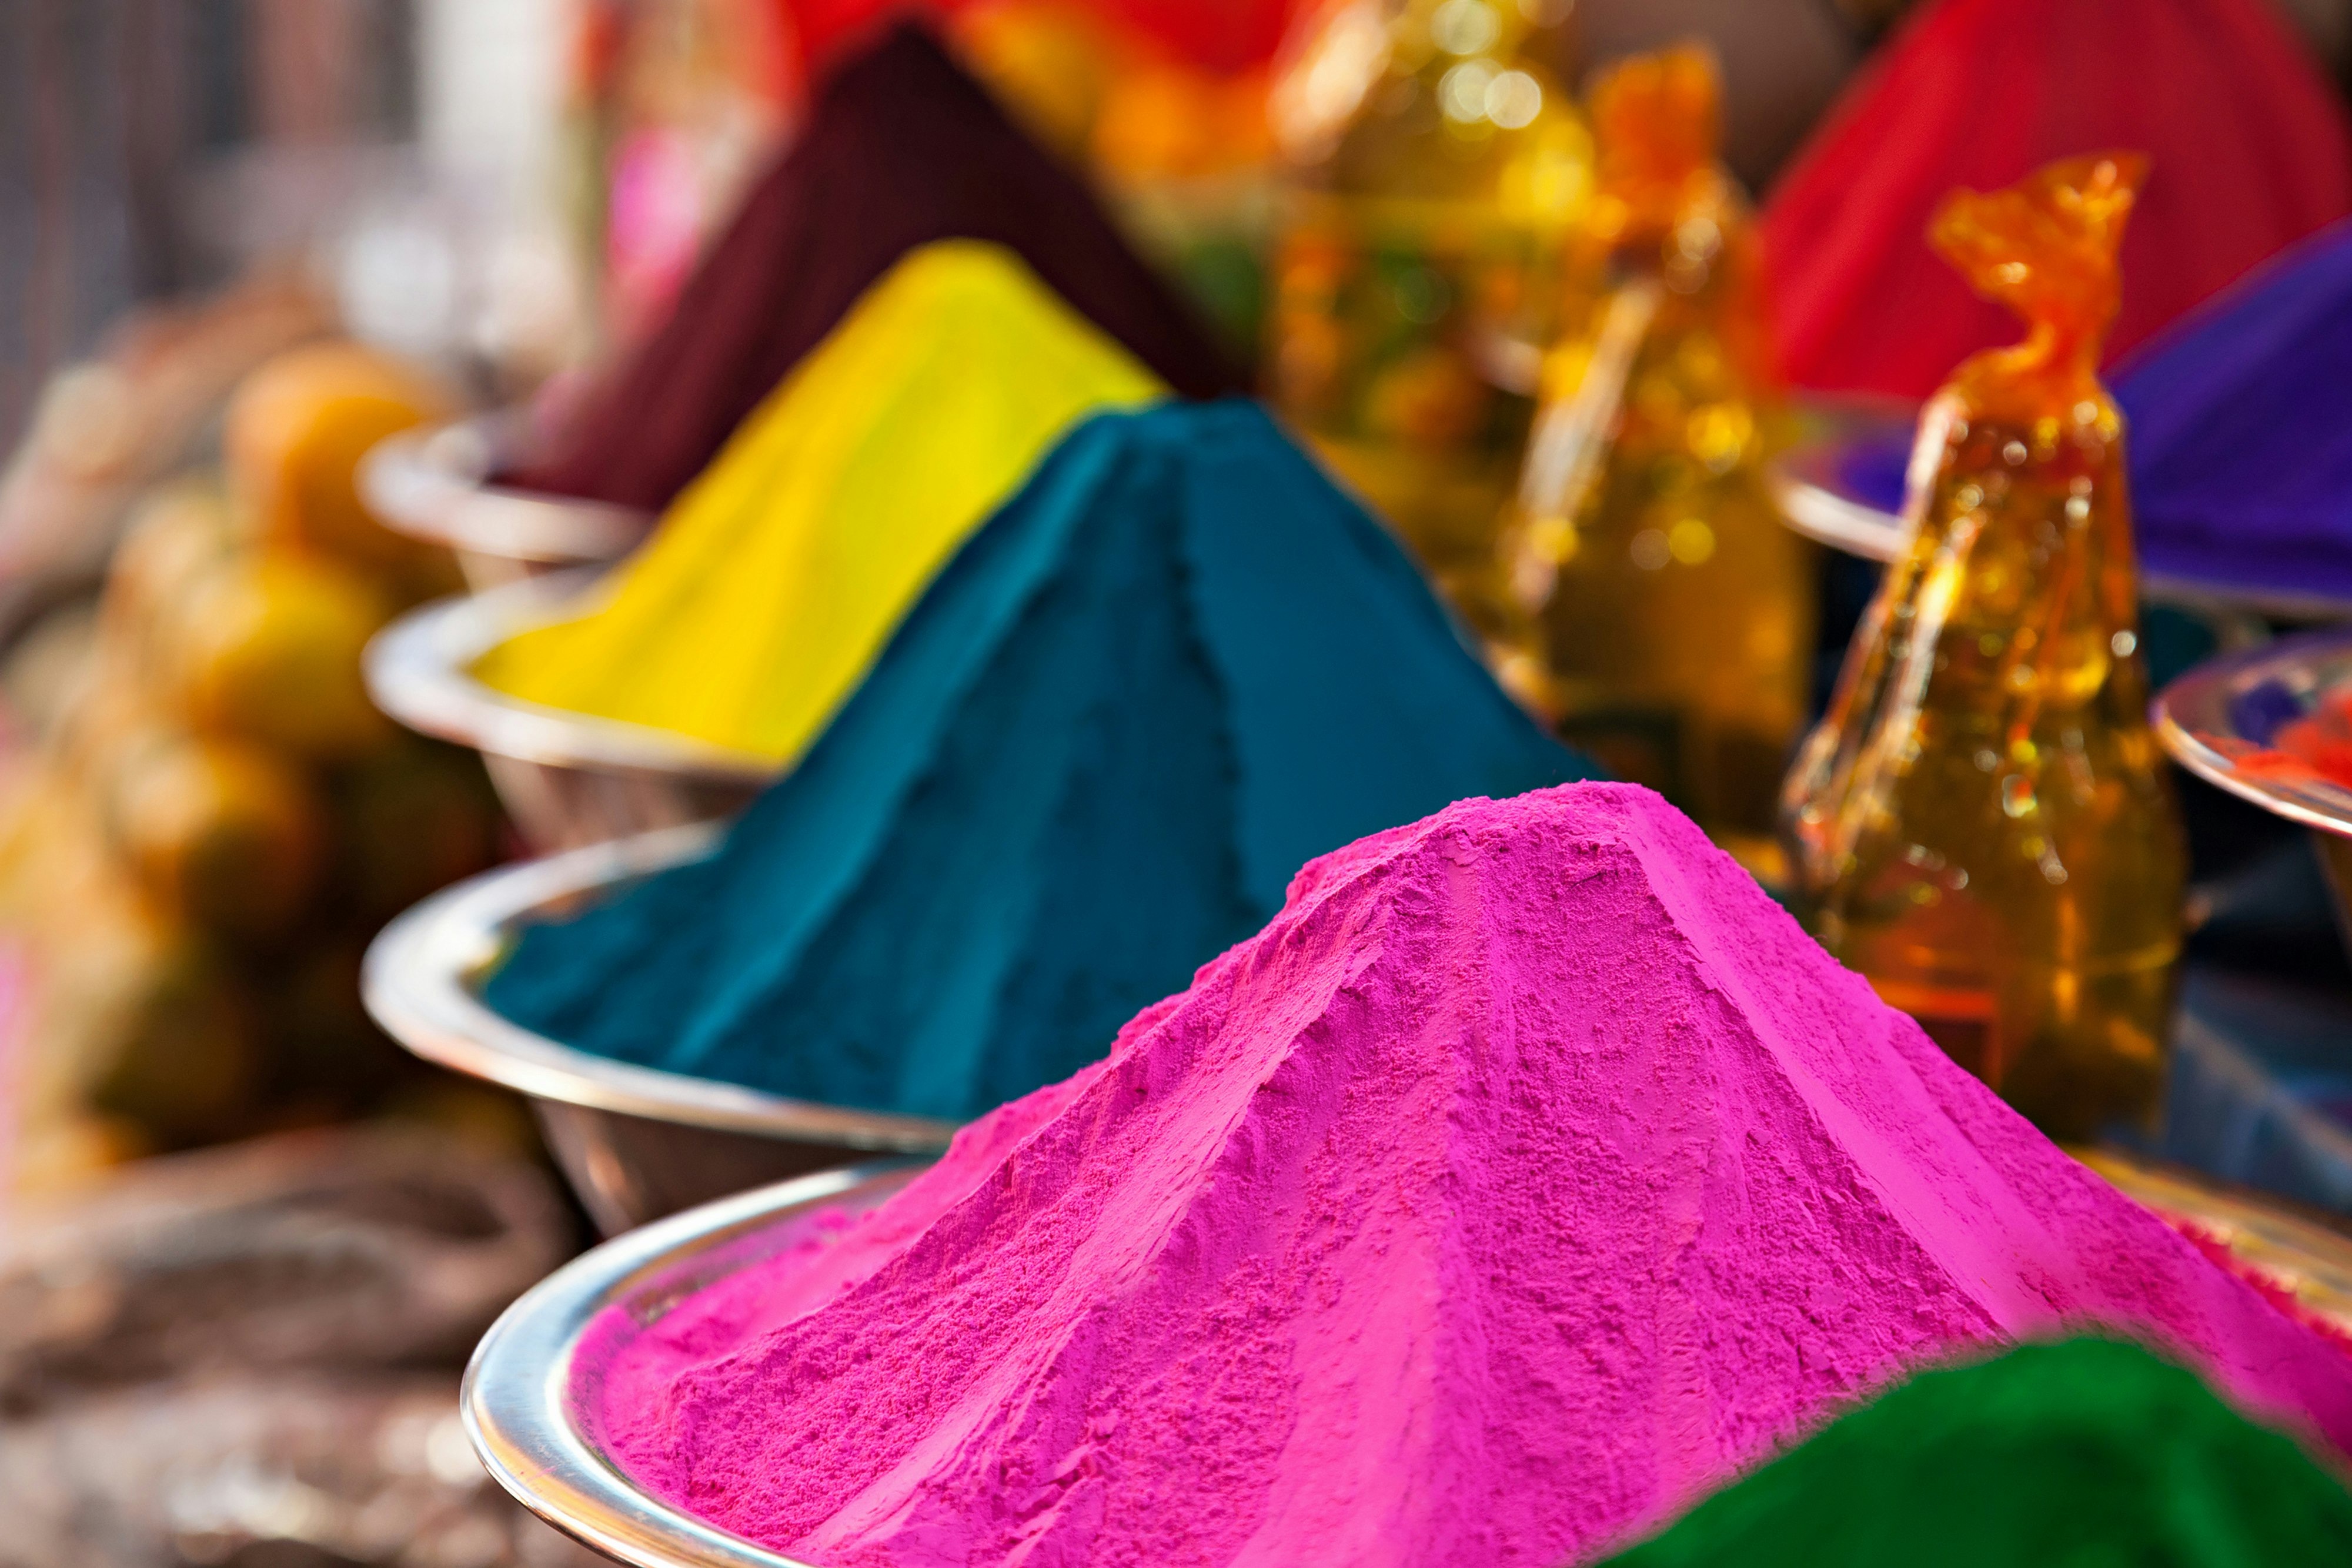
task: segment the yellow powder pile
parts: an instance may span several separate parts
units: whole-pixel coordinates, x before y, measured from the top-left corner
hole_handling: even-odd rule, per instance
[[[1062,433],[1097,409],[1150,402],[1166,390],[1128,353],[1065,304],[1007,249],[976,241],[946,241],[914,250],[872,287],[815,350],[763,402],[667,513],[646,545],[598,585],[577,618],[526,632],[490,651],[476,672],[490,686],[532,702],[667,729],[784,761],[798,755],[855,685],[903,612],[950,553],[1016,486]]]

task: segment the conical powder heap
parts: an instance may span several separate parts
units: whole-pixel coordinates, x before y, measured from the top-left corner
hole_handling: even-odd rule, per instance
[[[1229,402],[1102,415],[1077,430],[946,568],[798,770],[757,801],[714,859],[671,872],[573,923],[532,929],[487,991],[495,1009],[554,1040],[609,1056],[833,1103],[962,1119],[1097,1059],[1123,1021],[1274,914],[1291,873],[1307,858],[1473,794],[1512,793],[1580,776],[1584,768],[1514,706],[1465,646],[1402,549],[1249,403]]]
[[[1085,185],[1031,141],[919,23],[899,22],[826,78],[793,146],[758,184],[684,287],[669,319],[591,391],[548,458],[508,477],[515,485],[658,512],[717,455],[733,431],[887,268],[916,245],[956,236],[999,243],[1017,252],[1045,283],[1185,395],[1207,397],[1241,389],[1242,381],[1177,294],[1130,250]]]
[[[2246,1422],[2189,1374],[2130,1344],[2087,1339],[2027,1346],[1986,1363],[1928,1372],[1848,1416],[1706,1502],[1659,1537],[1610,1562],[1616,1568],[2057,1568],[2129,1563],[2186,1568],[2352,1562],[2352,1494],[2287,1437]]]
[[[597,586],[583,615],[517,636],[479,661],[475,674],[488,685],[531,702],[671,730],[783,762],[796,756],[844,697],[937,568],[1070,427],[1098,408],[1152,401],[1166,390],[1125,351],[1066,307],[1008,250],[972,241],[946,241],[911,251],[749,420],[636,555]]]
[[[2282,594],[2352,598],[2352,220],[2305,241],[2147,344],[2117,370],[2113,382],[2130,429],[2133,500],[2146,566],[2153,573]]]
[[[707,1317],[692,1297],[633,1343],[604,1324],[607,1352],[579,1387],[603,1439],[642,1484],[718,1525],[814,1563],[912,1568],[1055,1563],[1475,1565],[1570,1563],[1637,1536],[1905,1372],[1967,1352],[2093,1322],[2162,1343],[2252,1414],[2352,1441],[2352,1364],[2042,1138],[1820,949],[1692,824],[1645,790],[1612,784],[1465,802],[1307,865],[1274,922],[1128,1025],[1105,1062],[985,1122],[828,1260],[778,1265],[779,1311],[748,1310],[741,1282]]]
[[[1864,69],[1769,193],[1762,225],[1785,371],[1797,386],[1927,397],[1967,354],[2013,340],[2015,324],[1999,307],[1979,298],[1932,254],[1925,238],[1932,213],[1953,189],[1995,190],[2056,159],[2119,148],[2148,154],[2154,172],[2124,244],[2122,273],[2129,281],[2106,350],[2119,356],[2288,244],[2352,211],[2352,130],[2339,99],[2269,0],[1929,0]]]

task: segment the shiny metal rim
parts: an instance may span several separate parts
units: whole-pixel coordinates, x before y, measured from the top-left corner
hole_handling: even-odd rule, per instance
[[[539,564],[564,564],[611,560],[631,549],[653,526],[652,516],[633,508],[525,491],[489,483],[504,455],[518,450],[526,421],[520,411],[509,411],[396,434],[371,449],[356,474],[361,494],[372,510],[389,526],[412,537],[467,552]]]
[[[666,1305],[775,1249],[758,1241],[800,1215],[826,1207],[872,1208],[925,1168],[921,1161],[882,1162],[808,1176],[699,1207],[609,1240],[559,1270],[508,1308],[478,1346],[465,1375],[462,1415],[474,1447],[492,1476],[523,1505],[561,1531],[633,1568],[812,1568],[710,1526],[663,1502],[638,1486],[585,1433],[572,1392],[574,1357],[585,1331],[605,1309],[619,1304],[650,1323]]]
[[[1909,541],[1910,528],[1902,517],[1851,497],[1822,476],[1841,439],[1831,436],[1803,444],[1765,465],[1764,477],[1769,496],[1789,526],[1796,532],[1847,554],[1882,565],[1895,560]],[[2198,580],[2142,570],[2141,590],[2153,601],[2207,614],[2253,613],[2288,620],[2318,621],[2343,619],[2352,606],[2338,599]]]
[[[427,1061],[539,1098],[636,1117],[874,1152],[934,1155],[947,1146],[956,1124],[937,1119],[854,1109],[772,1095],[742,1086],[621,1062],[572,1049],[502,1018],[480,1000],[474,986],[521,925],[584,894],[609,889],[708,854],[723,831],[718,824],[699,823],[659,831],[499,868],[439,892],[394,920],[373,942],[362,963],[362,998],[372,1017],[404,1047]]]
[[[590,1325],[607,1308],[621,1304],[649,1325],[669,1303],[777,1249],[757,1241],[799,1215],[829,1206],[861,1211],[877,1206],[924,1168],[919,1162],[897,1162],[819,1173],[700,1207],[606,1242],[558,1270],[509,1308],[480,1343],[466,1375],[462,1406],[467,1432],[489,1472],[524,1505],[559,1529],[634,1568],[811,1568],[705,1524],[656,1499],[631,1480],[586,1433],[572,1396],[575,1352]],[[2339,1322],[2352,1246],[2343,1237],[2118,1155],[2086,1155],[2092,1168],[2143,1207],[2222,1229],[2233,1251],[2320,1295],[2315,1309]]]
[[[782,774],[775,760],[661,729],[555,708],[509,696],[473,678],[470,666],[491,648],[526,630],[557,622],[576,612],[578,600],[601,576],[601,568],[575,568],[427,604],[394,622],[368,643],[362,663],[369,695],[386,714],[411,728],[497,755],[554,767],[643,772],[759,788]]]
[[[1767,465],[1765,478],[1771,498],[1791,528],[1802,535],[1850,555],[1884,564],[1899,556],[1907,539],[1907,530],[1900,517],[1851,499],[1816,483],[1799,478],[1777,463]]]
[[[2151,704],[2150,719],[2160,742],[2176,761],[2197,777],[2278,815],[2321,831],[2352,838],[2352,791],[2322,779],[2287,780],[2249,775],[2236,761],[2207,742],[2207,737],[2242,741],[2231,713],[2232,700],[2258,686],[2274,682],[2308,697],[2327,683],[2325,672],[2333,664],[2352,675],[2352,632],[2332,631],[2301,635],[2199,665],[2161,691]]]

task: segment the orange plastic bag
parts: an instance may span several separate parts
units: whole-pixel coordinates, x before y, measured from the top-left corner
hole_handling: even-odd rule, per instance
[[[1969,358],[1925,409],[1912,459],[1906,513],[1914,532],[1857,632],[1827,716],[1802,749],[1784,795],[1784,830],[1805,909],[1817,935],[1964,1062],[2056,1136],[2090,1137],[2121,1119],[2152,1119],[2158,1106],[2186,862],[2176,810],[2147,724],[2121,417],[2095,374],[2099,350],[2119,293],[2116,252],[2146,166],[2137,154],[2113,153],[2063,161],[1993,194],[1958,192],[1937,213],[1930,241],[1979,290],[2025,318],[2025,340]]]

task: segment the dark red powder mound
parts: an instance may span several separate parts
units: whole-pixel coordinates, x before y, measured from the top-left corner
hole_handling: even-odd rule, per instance
[[[2017,338],[2014,318],[1977,297],[1924,241],[1931,210],[1955,186],[1996,190],[2059,157],[2117,149],[2150,153],[2152,172],[2122,246],[2123,299],[2107,353],[2118,356],[2284,246],[2352,210],[2352,131],[2341,104],[2266,0],[1932,0],[1853,85],[1771,194],[1763,218],[1785,366],[1798,385],[1927,396],[1968,353]]]
[[[651,510],[662,509],[715,455],[736,426],[889,267],[914,246],[950,236],[995,241],[1017,252],[1046,283],[1185,395],[1205,398],[1244,389],[1242,379],[1174,292],[1128,246],[1084,185],[1031,141],[920,26],[902,22],[844,64],[821,90],[801,138],[758,185],[684,288],[667,321],[586,399],[551,458],[507,478],[523,486]]]
[[[1079,12],[1106,19],[1179,59],[1210,72],[1237,72],[1264,64],[1276,53],[1290,14],[1312,5],[1315,0],[1084,0]],[[971,0],[784,0],[804,58],[816,67],[887,16],[915,12],[950,16],[971,6]]]

